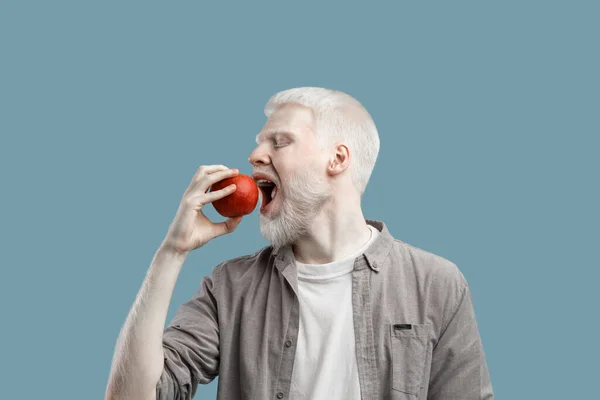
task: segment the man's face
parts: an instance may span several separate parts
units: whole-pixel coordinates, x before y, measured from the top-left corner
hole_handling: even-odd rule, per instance
[[[276,249],[294,242],[301,236],[307,233],[315,217],[331,195],[325,172],[326,158],[319,146],[315,132],[314,115],[309,108],[292,104],[286,104],[278,108],[270,117],[257,137],[258,145],[248,158],[254,167],[253,175],[258,182],[261,189],[262,201],[260,215],[260,225],[261,233]],[[273,184],[262,183],[262,179],[271,180]]]

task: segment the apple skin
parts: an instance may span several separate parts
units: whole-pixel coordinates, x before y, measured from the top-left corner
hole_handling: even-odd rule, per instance
[[[239,174],[233,177],[225,179],[216,183],[211,186],[210,191],[216,191],[224,188],[232,184],[236,184],[236,190],[231,194],[212,202],[213,205],[217,212],[224,217],[237,217],[250,214],[255,209],[258,202],[259,194],[259,190],[254,179],[247,175]]]

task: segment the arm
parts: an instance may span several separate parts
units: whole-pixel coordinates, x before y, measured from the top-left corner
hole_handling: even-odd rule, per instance
[[[215,288],[220,265],[212,273],[203,278],[200,288],[194,296],[180,307],[163,336],[164,369],[156,388],[156,396],[157,400],[178,399],[190,400],[195,394],[199,383],[206,384],[210,382],[218,375],[220,351],[219,329]]]
[[[476,400],[493,400],[493,395],[490,377],[486,362],[482,344],[477,326],[475,315],[469,288],[465,283],[459,293],[458,298],[455,302],[456,306],[433,351],[428,400]]]
[[[163,350],[162,343],[163,331],[172,294],[177,278],[186,256],[173,252],[161,247],[156,253],[140,290],[118,338],[113,359],[109,380],[106,391],[106,399],[154,399],[156,385],[163,371]]]
[[[175,386],[167,383],[176,379],[180,386],[187,383],[184,370],[193,366],[183,366],[180,359],[197,361],[186,356],[188,351],[185,346],[175,346],[176,339],[162,341],[167,312],[178,275],[188,254],[216,237],[233,232],[243,217],[228,218],[225,222],[215,223],[206,217],[202,211],[203,206],[235,192],[235,185],[230,185],[222,189],[208,192],[212,185],[226,178],[235,177],[239,171],[220,165],[213,166],[200,166],[183,196],[177,213],[161,246],[155,255],[137,297],[118,338],[105,396],[106,400],[129,399],[154,399],[159,392],[156,387]],[[213,317],[210,310],[203,309],[195,318],[203,318],[199,321],[203,324]],[[216,357],[210,348],[205,355],[210,358]],[[180,360],[176,369],[173,363],[167,360]],[[175,398],[175,394],[168,394],[171,398]],[[178,394],[184,398],[190,398],[185,395]],[[165,337],[172,331],[167,330]],[[178,313],[180,317],[186,313]]]

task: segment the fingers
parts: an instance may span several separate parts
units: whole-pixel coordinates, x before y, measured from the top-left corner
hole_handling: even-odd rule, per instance
[[[204,190],[207,190],[211,186],[217,182],[221,181],[221,180],[235,176],[240,172],[236,169],[228,169],[216,171],[210,174],[205,176],[204,179],[199,180],[203,183],[199,186]]]
[[[212,191],[207,193],[203,193],[200,197],[199,195],[200,202],[203,205],[207,204],[227,196],[233,193],[236,189],[236,185],[232,184],[222,189],[216,191]]]
[[[235,176],[240,172],[236,169],[230,169],[221,165],[216,165],[214,166],[203,166],[198,169],[186,191],[187,194],[194,196],[198,193],[205,193],[215,183],[221,180]]]
[[[193,180],[198,180],[205,176],[212,174],[218,171],[230,170],[227,166],[223,165],[203,165],[198,168],[193,178]]]

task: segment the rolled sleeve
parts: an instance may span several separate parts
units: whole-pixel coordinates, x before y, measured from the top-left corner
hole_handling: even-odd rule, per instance
[[[218,375],[219,365],[219,331],[215,283],[218,267],[211,274],[203,278],[199,289],[196,294],[179,308],[170,324],[163,334],[164,369],[156,388],[156,400],[187,400],[192,399],[196,392],[198,384],[208,384]]]
[[[490,377],[476,320],[470,291],[466,282],[459,288],[458,299],[453,302],[456,306],[438,340],[433,350],[430,382],[428,392],[428,400],[450,400],[454,399],[467,400],[474,399],[489,400],[494,399]]]

